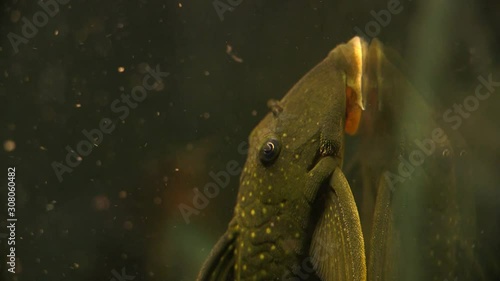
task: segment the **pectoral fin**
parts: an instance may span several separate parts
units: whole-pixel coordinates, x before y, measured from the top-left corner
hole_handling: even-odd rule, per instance
[[[235,262],[234,247],[234,243],[236,236],[232,234],[226,232],[219,240],[214,247],[210,253],[201,270],[196,280],[199,281],[234,281],[234,268]]]
[[[368,262],[368,276],[370,280],[378,281],[395,280],[395,270],[394,266],[395,262],[396,254],[395,248],[399,241],[399,238],[394,230],[394,221],[391,202],[392,193],[390,189],[390,184],[386,178],[382,177],[379,183],[377,198],[375,209],[370,246]]]
[[[351,190],[347,181],[340,169],[336,168],[330,180],[330,188],[327,192],[327,195],[324,212],[319,220],[313,236],[310,253],[314,267],[318,276],[324,281],[343,281],[347,280],[351,281],[366,280],[366,266],[364,245],[359,216]]]

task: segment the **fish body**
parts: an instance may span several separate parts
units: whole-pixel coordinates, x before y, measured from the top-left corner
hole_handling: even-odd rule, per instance
[[[213,249],[198,276],[199,281],[211,280],[215,281],[228,280],[366,280],[366,270],[363,237],[355,203],[348,184],[341,170],[344,150],[344,132],[356,131],[362,106],[361,99],[361,84],[363,41],[356,36],[350,41],[333,49],[326,58],[310,71],[279,101],[270,102],[271,111],[250,134],[248,156],[240,180],[240,186],[233,218],[226,232]]]

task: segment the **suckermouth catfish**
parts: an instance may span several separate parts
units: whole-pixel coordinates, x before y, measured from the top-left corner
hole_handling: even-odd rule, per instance
[[[346,43],[335,47],[326,58],[306,74],[285,96],[281,101],[269,101],[271,111],[250,134],[248,157],[240,179],[240,186],[233,218],[230,222],[227,230],[214,247],[196,279],[201,281],[252,280],[366,280],[366,267],[364,245],[359,216],[351,190],[341,170],[344,151],[344,134],[356,132],[363,107],[361,88],[364,43],[358,36]]]

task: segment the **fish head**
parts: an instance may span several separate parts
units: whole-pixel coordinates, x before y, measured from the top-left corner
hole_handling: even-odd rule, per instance
[[[301,196],[300,190],[291,190],[295,186],[301,186],[305,188],[314,168],[326,157],[333,158],[338,166],[342,166],[343,154],[344,134],[356,131],[360,113],[363,108],[361,90],[361,80],[364,43],[358,36],[347,43],[337,46],[327,57],[304,76],[284,97],[281,101],[272,100],[268,102],[271,112],[255,127],[249,138],[249,148],[247,160],[241,176],[240,189],[240,199],[246,195],[245,200],[252,194],[261,200],[272,202],[276,200],[280,201],[296,196]],[[266,195],[259,198],[259,194]],[[333,170],[323,173],[331,173]]]

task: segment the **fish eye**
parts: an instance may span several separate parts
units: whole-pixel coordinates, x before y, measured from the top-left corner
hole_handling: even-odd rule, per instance
[[[278,156],[280,152],[281,148],[281,144],[278,140],[274,138],[270,138],[263,144],[260,150],[260,159],[263,165],[269,165],[273,163]]]

